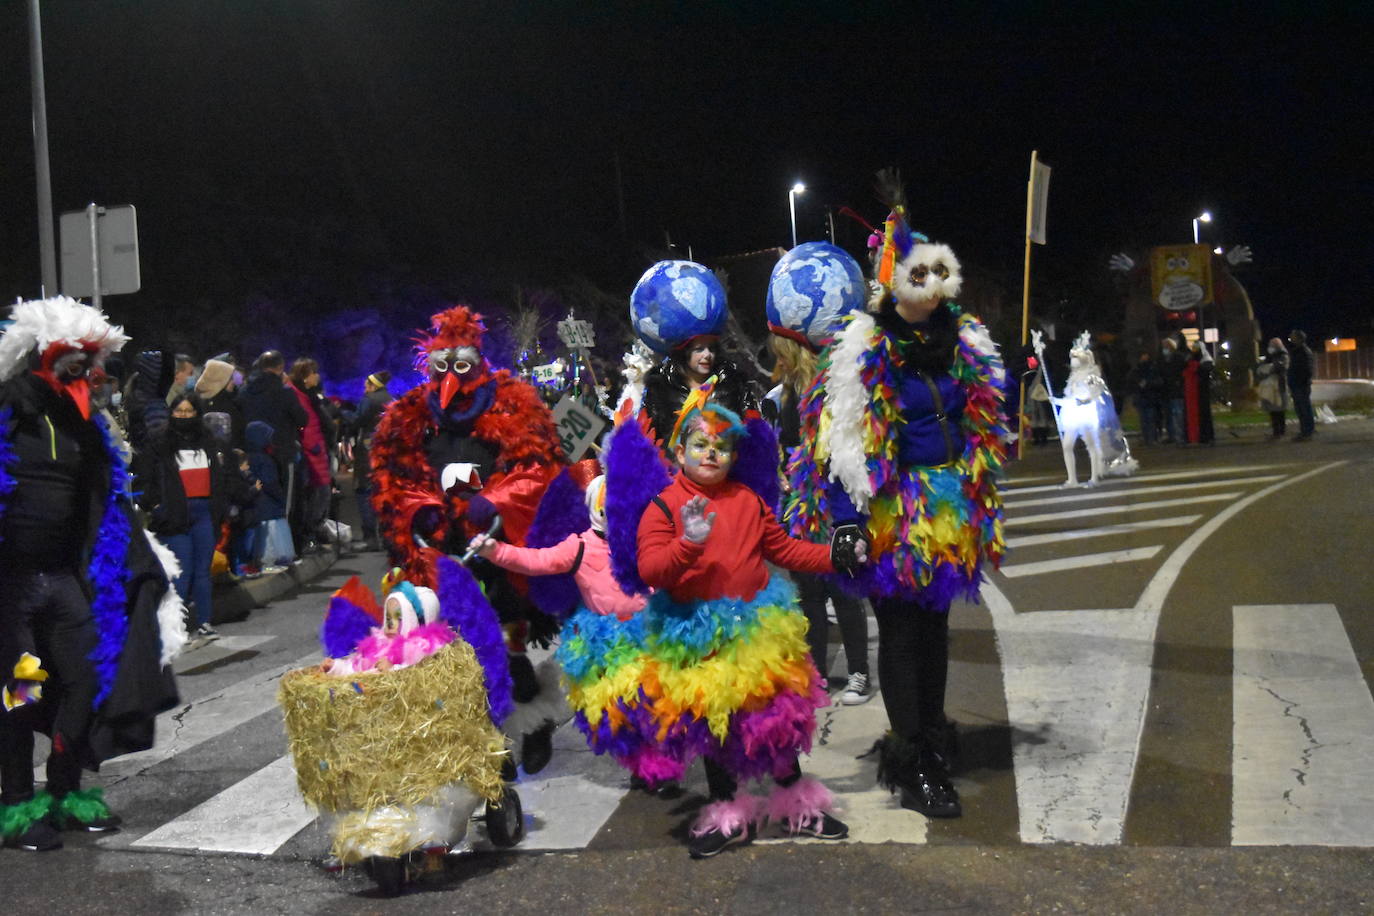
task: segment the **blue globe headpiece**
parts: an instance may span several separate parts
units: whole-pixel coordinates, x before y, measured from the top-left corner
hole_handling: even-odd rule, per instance
[[[666,354],[694,337],[702,335],[718,335],[724,327],[727,315],[725,291],[712,272],[700,264],[682,259],[657,262],[643,274],[631,294],[630,319],[638,337],[657,353]]]
[[[771,332],[790,338],[815,350],[823,348],[839,330],[842,318],[850,312],[863,309],[867,291],[863,273],[857,261],[843,250],[827,242],[806,242],[789,251],[775,265],[770,279],[766,304],[767,318]]]

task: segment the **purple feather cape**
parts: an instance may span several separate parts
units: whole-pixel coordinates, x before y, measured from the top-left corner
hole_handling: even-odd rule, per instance
[[[583,491],[565,467],[552,481],[542,497],[534,520],[525,538],[525,546],[532,548],[542,548],[556,545],[571,535],[587,530],[591,525]],[[573,575],[564,574],[529,577],[528,596],[539,610],[562,621],[579,605],[581,595]]]
[[[638,573],[637,533],[640,519],[647,506],[672,480],[658,449],[634,420],[622,424],[612,434],[605,454],[606,482],[606,526],[612,573],[625,594],[645,594],[650,590]]]

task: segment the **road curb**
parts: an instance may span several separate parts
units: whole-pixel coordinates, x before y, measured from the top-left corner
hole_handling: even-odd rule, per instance
[[[271,602],[285,596],[325,574],[341,557],[337,545],[322,546],[317,553],[308,556],[281,572],[262,576],[256,579],[240,579],[236,581],[225,578],[216,581],[214,588],[212,623],[216,625],[241,621],[247,618],[254,609],[265,607]]]

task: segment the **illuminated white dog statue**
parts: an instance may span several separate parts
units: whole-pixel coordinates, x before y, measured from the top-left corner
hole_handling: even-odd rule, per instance
[[[1086,331],[1079,336],[1070,352],[1070,370],[1063,397],[1050,399],[1056,408],[1063,454],[1067,475],[1064,487],[1077,486],[1075,448],[1078,439],[1082,439],[1090,457],[1090,477],[1084,486],[1096,486],[1104,476],[1130,476],[1138,467],[1138,462],[1131,457],[1107,385],[1098,373],[1096,362],[1089,345],[1089,335]]]

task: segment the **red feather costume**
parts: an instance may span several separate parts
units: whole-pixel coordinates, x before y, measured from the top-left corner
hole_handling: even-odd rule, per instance
[[[374,486],[373,503],[392,558],[405,569],[409,581],[433,587],[434,562],[444,544],[458,551],[477,530],[466,521],[473,496],[479,495],[502,515],[505,540],[521,546],[544,489],[563,464],[552,416],[534,388],[503,369],[495,370],[479,355],[467,373],[456,372],[453,354],[478,350],[485,329],[479,315],[460,305],[433,316],[430,334],[418,340],[419,363],[429,369],[430,379],[391,403],[377,426],[371,455]],[[430,444],[443,434],[476,441],[490,456],[490,472],[467,484],[444,489]],[[417,534],[434,547],[421,548],[412,537]]]
[[[480,316],[464,306],[455,306],[433,316],[429,333],[417,339],[417,365],[430,379],[388,405],[376,429],[372,445],[373,503],[392,561],[404,568],[406,580],[435,588],[438,556],[462,552],[473,535],[486,528],[494,513],[502,518],[504,539],[521,547],[547,485],[565,465],[551,413],[534,388],[503,369],[495,371],[479,352],[485,328]],[[516,707],[502,727],[509,736],[521,737],[519,758],[527,773],[537,772],[549,759],[555,723],[570,716],[558,682],[558,667],[549,659],[537,672],[523,652],[530,616],[537,613],[503,571],[479,562],[474,570],[505,625]]]

